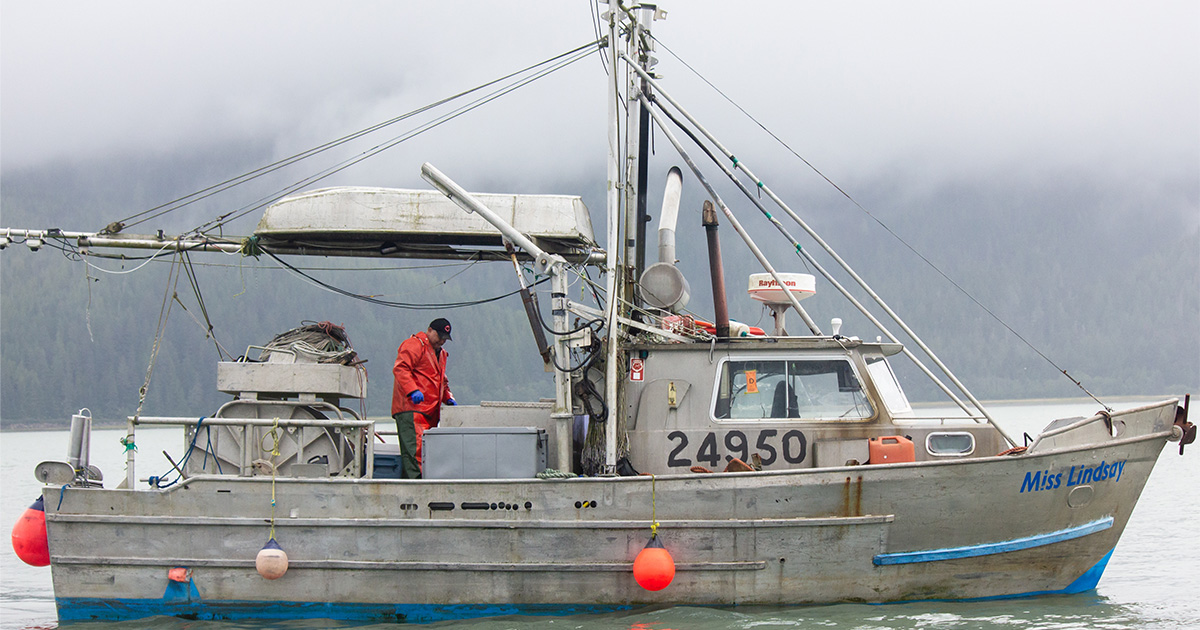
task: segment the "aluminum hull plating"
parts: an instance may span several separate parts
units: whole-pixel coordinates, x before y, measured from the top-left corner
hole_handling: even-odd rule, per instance
[[[284,578],[269,582],[255,573],[254,556],[267,537],[271,478],[195,477],[163,492],[81,489],[45,489],[54,585],[61,620],[120,619],[159,614],[218,619],[319,617],[424,621],[500,614],[590,612],[650,604],[763,605],[989,598],[1093,589],[1171,430],[1176,405],[1170,401],[1113,415],[1119,434],[1094,441],[1096,422],[1083,423],[1023,455],[772,472],[558,480],[429,481],[281,479],[276,482],[277,538],[292,560]],[[648,539],[652,509],[656,511],[660,537],[676,560],[678,573],[669,588],[655,593],[641,589],[630,574],[632,561]],[[966,555],[888,564],[879,557],[972,548]],[[169,582],[169,568],[191,568],[191,583]],[[1076,431],[1090,443],[1070,445]]]

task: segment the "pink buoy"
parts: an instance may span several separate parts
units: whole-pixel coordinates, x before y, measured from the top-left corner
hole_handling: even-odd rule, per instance
[[[274,580],[283,576],[288,568],[288,559],[287,555],[272,536],[256,556],[256,569],[261,576],[269,580]]]
[[[11,536],[12,544],[16,555],[27,564],[34,566],[46,566],[50,565],[50,559],[43,498],[39,496],[35,501],[22,515],[13,528]]]
[[[633,573],[638,584],[647,590],[654,591],[662,590],[671,583],[675,574],[675,564],[671,556],[654,534],[643,550],[639,553],[634,562]]]

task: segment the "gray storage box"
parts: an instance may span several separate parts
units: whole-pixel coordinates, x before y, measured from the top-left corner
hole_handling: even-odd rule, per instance
[[[426,479],[501,479],[532,478],[546,468],[547,435],[544,429],[533,427],[433,427],[424,432],[422,452],[422,476]]]
[[[385,443],[374,444],[373,469],[373,479],[401,479],[402,458],[398,445]]]

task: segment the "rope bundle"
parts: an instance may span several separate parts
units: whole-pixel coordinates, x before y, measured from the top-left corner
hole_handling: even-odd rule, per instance
[[[337,363],[345,365],[353,365],[357,363],[357,354],[353,349],[344,327],[325,321],[317,323],[308,323],[280,334],[265,346],[264,356],[269,354],[272,350],[289,350],[316,357],[318,363]]]

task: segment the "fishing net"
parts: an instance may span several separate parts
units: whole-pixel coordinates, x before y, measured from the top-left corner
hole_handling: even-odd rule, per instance
[[[343,327],[327,321],[321,322],[302,322],[301,326],[279,334],[272,341],[265,345],[259,360],[270,360],[272,355],[283,354],[294,356],[298,360],[305,357],[320,363],[331,363],[347,365],[354,365],[361,363],[352,347],[350,340]]]

